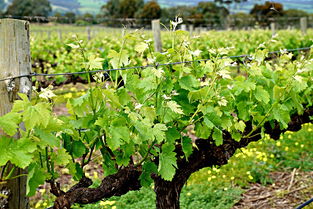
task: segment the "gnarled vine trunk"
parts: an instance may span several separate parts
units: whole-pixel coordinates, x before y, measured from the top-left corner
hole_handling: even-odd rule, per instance
[[[175,178],[171,181],[166,181],[159,177],[157,177],[154,182],[155,183],[154,188],[154,190],[156,194],[156,208],[159,209],[179,209],[180,207],[180,201],[179,203],[180,198],[180,194],[182,189],[188,178],[186,179],[185,177],[181,178]]]

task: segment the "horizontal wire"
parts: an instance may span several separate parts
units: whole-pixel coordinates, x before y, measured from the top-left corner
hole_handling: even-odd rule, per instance
[[[142,66],[137,66],[120,68],[112,69],[97,70],[89,71],[74,72],[62,73],[47,74],[41,73],[34,73],[16,76],[4,78],[5,79],[0,79],[0,82],[3,81],[11,80],[19,78],[28,77],[37,77],[41,76],[46,77],[52,77],[69,75],[73,75],[92,74],[101,72],[105,73],[113,71],[119,71],[137,69],[145,69],[151,67],[168,66],[173,65],[188,64],[196,62],[198,62],[209,61],[213,59],[208,58],[210,59],[204,59],[188,61],[175,62],[167,63],[161,63],[153,64]],[[267,54],[275,54],[285,52],[303,51],[311,49],[313,47],[302,47],[304,48],[299,48],[283,50],[279,50],[270,52]],[[235,56],[220,57],[217,59],[227,59],[240,58],[251,57],[251,55],[239,55]]]

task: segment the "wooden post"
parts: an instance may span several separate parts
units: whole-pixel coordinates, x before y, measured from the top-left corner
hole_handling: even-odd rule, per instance
[[[195,30],[197,34],[200,34],[201,32],[201,28],[200,27],[196,27]]]
[[[301,31],[303,35],[306,35],[307,27],[307,18],[305,17],[301,18],[300,21]]]
[[[272,33],[273,37],[276,33],[275,26],[275,24],[273,21],[270,25],[270,26]]]
[[[87,36],[89,42],[91,39],[91,31],[90,27],[87,27]]]
[[[189,27],[190,36],[194,35],[193,34],[194,29],[194,25],[190,24]]]
[[[62,31],[60,30],[58,31],[59,39],[61,42],[62,40]]]
[[[50,41],[51,37],[51,31],[49,31],[51,30],[47,31],[47,37]]]
[[[160,20],[152,20],[152,28],[154,37],[154,41],[155,51],[158,52],[162,52],[162,48],[161,35]]]
[[[187,27],[186,24],[182,24],[181,27],[182,32],[183,31],[187,31]]]
[[[0,79],[15,76],[23,75],[31,73],[31,58],[30,53],[29,30],[29,23],[25,21],[9,19],[2,19],[0,22]],[[0,82],[0,116],[10,112],[14,101],[17,99],[17,93],[20,92],[30,95],[32,85],[30,79],[26,77],[23,78],[15,79],[8,82]],[[4,184],[0,184],[0,191],[7,191],[10,193],[7,205],[1,206],[0,204],[0,208],[19,209],[25,209],[29,208],[28,199],[26,196],[26,185],[27,179],[25,175],[8,181]],[[12,177],[26,173],[26,171],[21,169],[16,169]],[[0,168],[1,172],[4,168]],[[7,166],[12,167],[12,164]]]

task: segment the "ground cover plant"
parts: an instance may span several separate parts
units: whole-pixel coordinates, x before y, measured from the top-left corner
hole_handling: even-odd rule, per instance
[[[75,204],[90,204],[104,199],[125,194],[132,190],[138,190],[143,187],[150,187],[153,182],[157,208],[180,208],[179,197],[184,185],[193,173],[205,167],[216,167],[225,165],[237,150],[263,138],[267,134],[272,138],[278,140],[283,132],[300,130],[302,124],[311,122],[312,110],[312,72],[313,68],[311,51],[299,52],[297,56],[283,50],[273,58],[269,58],[268,53],[274,43],[279,43],[279,36],[269,38],[263,43],[258,44],[250,59],[245,61],[238,72],[237,64],[234,60],[220,57],[228,55],[232,48],[228,47],[210,48],[209,53],[210,61],[179,65],[159,66],[158,63],[196,60],[202,58],[202,51],[193,45],[193,40],[186,32],[172,30],[169,32],[170,43],[163,53],[153,52],[151,38],[140,32],[125,33],[118,49],[103,50],[107,55],[104,60],[95,50],[87,50],[85,43],[76,36],[65,45],[65,50],[77,52],[68,62],[73,63],[75,69],[79,68],[83,71],[102,69],[106,65],[112,68],[120,68],[138,60],[138,64],[145,63],[155,66],[138,70],[111,71],[105,74],[84,75],[89,87],[85,94],[67,101],[68,114],[58,117],[52,112],[54,95],[49,88],[43,90],[30,102],[26,95],[20,94],[21,100],[16,101],[11,112],[0,118],[0,127],[8,136],[1,136],[0,146],[6,151],[1,154],[0,166],[5,166],[9,161],[18,167],[24,168],[28,166],[28,196],[34,195],[37,187],[47,181],[51,187],[51,193],[56,196],[54,208],[70,208]],[[86,174],[87,165],[91,164],[95,158],[100,159],[104,177],[97,186]],[[62,172],[56,168],[66,168],[77,184],[63,192],[64,186],[57,182]],[[16,141],[11,138],[19,131],[22,137]],[[10,169],[1,178],[10,178]],[[241,190],[230,190],[235,197]],[[22,121],[25,125],[25,130],[18,127]],[[135,49],[128,54],[130,48]]]

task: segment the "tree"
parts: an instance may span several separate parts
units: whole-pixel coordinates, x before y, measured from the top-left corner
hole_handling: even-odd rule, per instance
[[[64,16],[66,19],[67,23],[72,24],[76,22],[76,14],[72,12],[66,12],[64,15]]]
[[[106,4],[101,7],[101,11],[102,11],[104,17],[107,17],[118,18],[120,13],[120,0],[109,0]]]
[[[150,20],[155,19],[159,19],[161,16],[161,12],[162,14],[161,8],[157,2],[155,1],[150,1],[149,3],[148,1],[140,11],[136,17],[140,18],[141,19],[148,19]]]
[[[224,20],[226,16],[230,13],[229,12],[225,7],[216,5],[214,2],[199,2],[197,6],[192,10],[192,15],[188,16],[190,17],[188,18],[192,20],[194,25],[200,25],[204,24],[208,25],[212,27],[221,26],[224,24]]]
[[[31,16],[31,17],[35,16],[39,16],[48,17],[48,16],[52,10],[50,3],[48,0],[13,0],[12,4],[8,7],[6,13],[7,15],[18,16]]]
[[[258,22],[262,25],[267,25],[267,26],[272,22],[275,20],[273,19],[282,16],[283,16],[283,5],[280,3],[266,1],[264,5],[257,5],[259,4],[254,5],[254,6],[250,12],[250,14],[254,16]]]
[[[120,5],[120,16],[123,18],[134,18],[136,14],[144,5],[144,1],[142,0],[121,0]]]
[[[109,0],[106,5],[102,6],[101,11],[102,9],[102,12],[105,17],[116,18],[134,18],[137,12],[142,9],[144,5],[144,1],[142,0]]]
[[[94,16],[95,15],[93,15],[89,13],[86,13],[82,15],[76,18],[75,17],[76,21],[75,24],[77,25],[84,26],[94,24],[98,23],[97,22]]]

